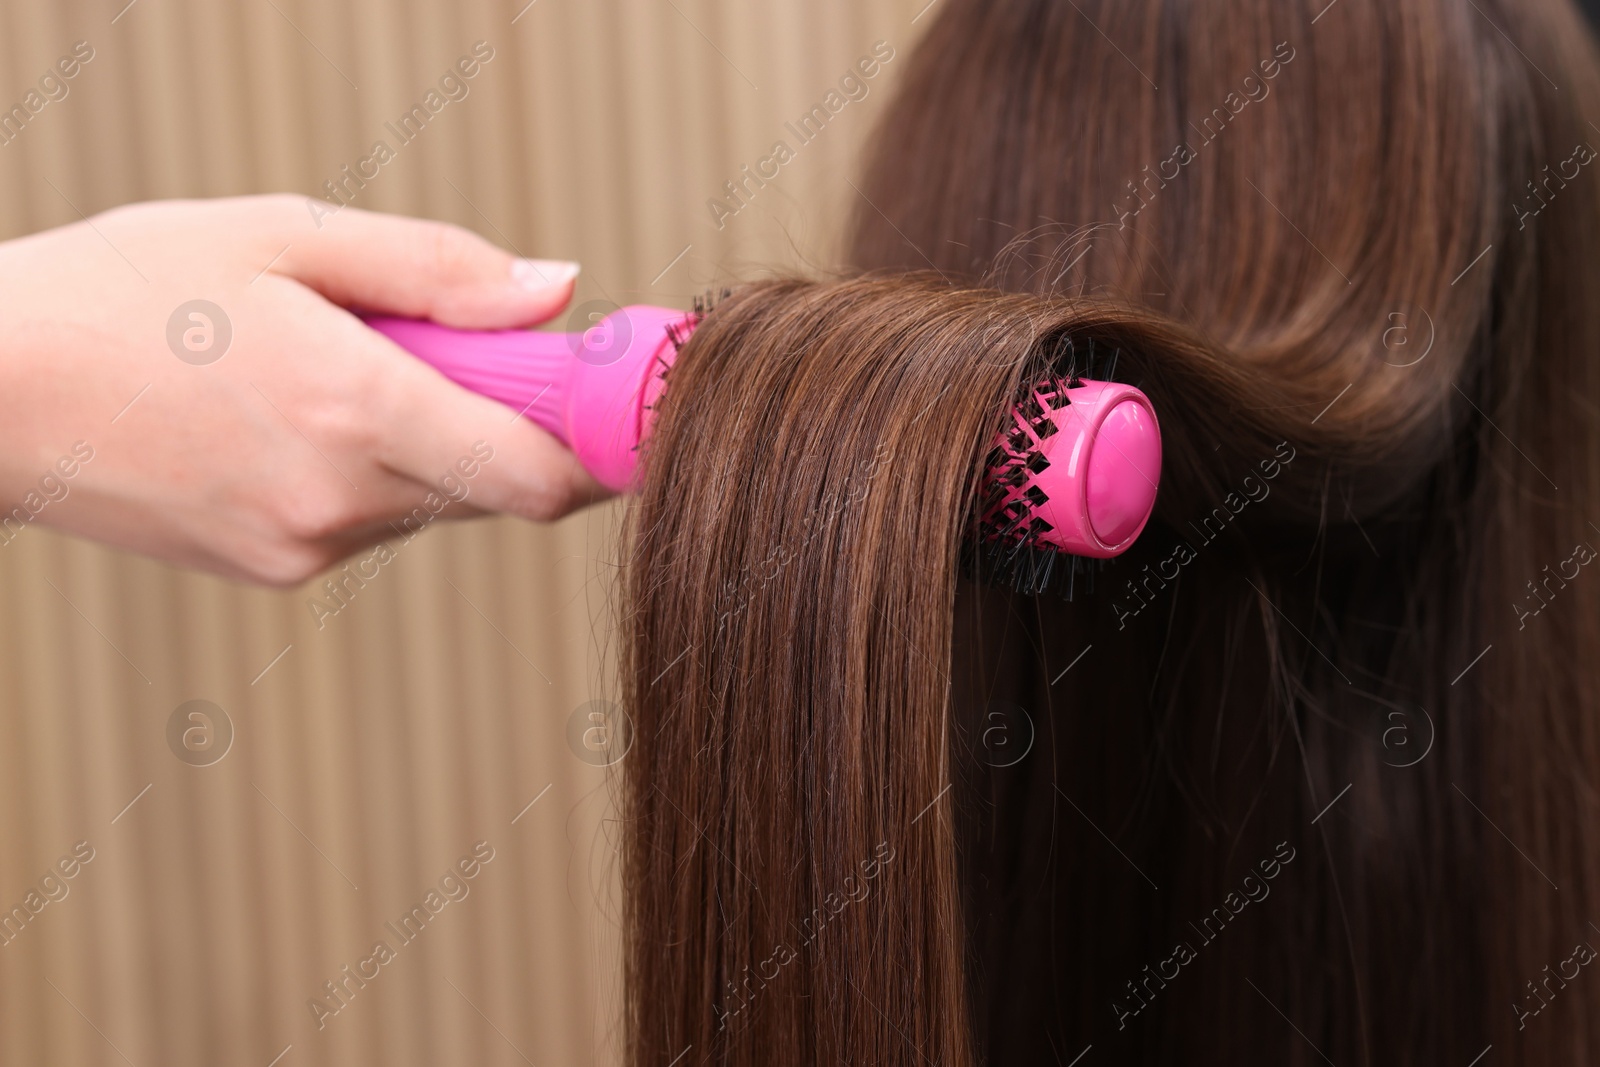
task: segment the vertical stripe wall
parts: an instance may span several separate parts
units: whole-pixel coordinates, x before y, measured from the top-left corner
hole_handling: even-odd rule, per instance
[[[502,519],[430,527],[320,627],[307,606],[322,582],[274,593],[184,572],[31,526],[0,550],[0,910],[20,906],[79,841],[94,853],[0,952],[0,1065],[614,1064],[620,1047],[614,806],[608,773],[579,760],[566,739],[574,710],[615,693],[611,600],[619,510],[595,508],[548,528]],[[772,269],[821,269],[833,264],[859,152],[919,29],[925,0],[240,0],[0,0],[0,104],[9,109],[77,41],[89,41],[95,57],[0,155],[0,238],[10,239],[135,200],[292,191],[310,195],[360,157],[479,40],[495,50],[465,99],[449,104],[359,195],[358,206],[454,221],[522,254],[583,261],[578,299],[682,305],[705,288]],[[233,726],[232,748],[209,767],[180,762],[166,740],[173,710],[194,698],[215,703]],[[881,39],[897,57],[808,145],[784,127],[815,105]],[[388,929],[475,848],[494,856],[409,944]],[[783,140],[795,158],[719,229],[706,202]],[[382,939],[395,953],[363,987],[345,977]],[[346,1006],[319,1021],[306,1003],[343,980]]]

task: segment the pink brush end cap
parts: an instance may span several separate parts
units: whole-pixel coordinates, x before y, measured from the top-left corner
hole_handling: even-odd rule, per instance
[[[1149,400],[1137,388],[1119,383],[1084,380],[1081,387],[1067,390],[1071,403],[1054,414],[1058,432],[1040,444],[1050,464],[1033,479],[1050,498],[1038,511],[1053,526],[1040,539],[1070,553],[1093,558],[1108,558],[1122,553],[1142,531],[1152,512],[1160,478],[1162,451],[1159,426]]]

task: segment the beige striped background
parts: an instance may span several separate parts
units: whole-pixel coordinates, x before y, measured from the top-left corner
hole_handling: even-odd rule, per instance
[[[0,909],[10,910],[78,840],[96,855],[0,954],[0,1064],[320,1064],[579,1064],[617,1060],[617,966],[606,772],[577,760],[565,740],[570,712],[611,690],[606,615],[616,515],[600,508],[548,529],[502,519],[428,530],[320,632],[305,603],[315,587],[275,594],[188,574],[31,527],[0,551]],[[680,304],[707,285],[768,267],[831,263],[855,158],[916,33],[925,0],[535,0],[134,0],[0,0],[0,104],[10,107],[79,39],[96,57],[0,156],[0,238],[46,228],[132,200],[290,190],[308,193],[360,156],[478,40],[496,50],[464,101],[452,104],[362,192],[359,206],[453,220],[528,255],[582,259],[581,299]],[[370,948],[478,840],[495,850],[470,888],[319,1031],[305,1001]],[[208,768],[179,762],[164,735],[174,707],[196,697],[223,707],[237,732],[230,752]],[[881,39],[897,59],[804,148],[785,130]],[[777,177],[719,231],[704,202],[781,138],[798,151]]]

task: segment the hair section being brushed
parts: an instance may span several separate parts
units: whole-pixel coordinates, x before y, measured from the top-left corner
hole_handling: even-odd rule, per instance
[[[622,675],[637,740],[625,764],[628,963],[630,1006],[631,1064],[666,1064],[690,1045],[725,1063],[765,1063],[772,1047],[807,1049],[796,1062],[919,1063],[918,1050],[947,1063],[967,1063],[964,926],[949,805],[954,613],[964,545],[981,536],[973,521],[983,459],[1021,387],[1054,369],[1068,339],[1118,352],[1119,376],[1152,381],[1157,404],[1192,403],[1200,413],[1177,429],[1184,483],[1176,507],[1215,488],[1229,461],[1274,446],[1294,418],[1293,397],[1177,325],[1139,308],[954,286],[927,273],[751,285],[724,299],[679,352],[644,460],[645,484],[630,510]],[[1289,476],[1269,514],[1310,530],[1315,485]],[[1220,417],[1229,395],[1271,397],[1252,417]],[[1229,452],[1194,447],[1227,431]]]

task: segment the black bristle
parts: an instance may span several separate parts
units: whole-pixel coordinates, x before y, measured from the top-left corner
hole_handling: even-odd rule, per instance
[[[727,287],[715,293],[710,290],[693,298],[690,312],[686,316],[684,322],[668,326],[666,332],[673,345],[675,350],[680,350],[695,330],[712,312],[719,303],[731,296],[732,290]]]
[[[1014,517],[1009,523],[996,531],[997,538],[996,545],[1005,545],[1009,543],[1013,534],[1024,527],[1027,517],[1026,513]],[[1014,543],[1020,546],[1024,546],[1025,542],[1020,540]]]
[[[1051,465],[1039,445],[1060,431],[1054,416],[1072,403],[1068,391],[1084,387],[1085,380],[1110,380],[1118,368],[1120,347],[1107,354],[1090,338],[1067,335],[1050,340],[1041,352],[1041,373],[1016,401],[1001,439],[984,457],[984,482],[978,500],[976,536],[963,543],[961,558],[965,571],[987,582],[1033,597],[1054,589],[1067,601],[1094,591],[1095,576],[1107,563],[1058,551],[1042,540],[1054,527],[1037,513],[1048,501],[1048,496],[1032,479]]]

